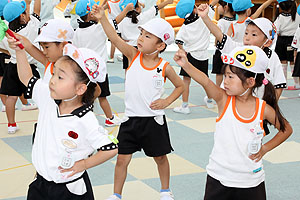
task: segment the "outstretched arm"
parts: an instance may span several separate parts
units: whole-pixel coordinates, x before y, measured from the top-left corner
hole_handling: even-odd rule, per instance
[[[41,0],[35,0],[34,3],[34,5],[33,12],[39,16],[40,16],[41,6]]]
[[[212,21],[209,17],[208,14],[209,10],[209,6],[206,4],[200,4],[198,8],[198,14],[202,19],[204,23],[205,23],[207,27],[210,31],[216,38],[217,41],[221,42],[223,37],[223,34],[220,28],[214,23]]]
[[[17,67],[18,75],[21,82],[26,86],[27,86],[29,81],[32,77],[33,76],[31,68],[28,62],[26,53],[24,49],[21,50],[18,46],[18,45],[22,43],[19,41],[15,41],[17,40],[13,38],[8,35],[7,36],[7,40],[9,44],[9,47],[15,50],[16,51]]]
[[[114,45],[128,58],[130,62],[136,54],[137,53],[137,49],[128,44],[118,36],[115,30],[109,22],[102,7],[96,4],[93,5],[92,13],[100,22],[107,36]]]
[[[172,4],[173,2],[173,0],[168,0],[164,1],[157,5],[157,6],[159,10],[163,8],[169,4]]]
[[[258,18],[263,11],[265,9],[273,2],[277,0],[268,0],[262,4],[256,11],[255,13],[251,15],[251,18],[254,19]]]
[[[127,13],[132,10],[134,9],[134,7],[132,3],[129,3],[125,8],[115,19],[118,25],[124,18],[125,18]]]
[[[225,103],[227,99],[227,96],[223,89],[222,89],[213,83],[207,76],[207,75],[195,68],[192,64],[188,62],[186,55],[186,53],[182,50],[178,50],[175,55],[174,58],[175,62],[183,68],[191,77],[193,79],[201,85],[205,90],[208,97],[214,99],[220,108],[219,104],[220,105],[226,104]]]

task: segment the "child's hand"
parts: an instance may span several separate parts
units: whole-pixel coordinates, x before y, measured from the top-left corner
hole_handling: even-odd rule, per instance
[[[22,39],[19,35],[15,35],[15,37],[20,41],[18,41],[14,38],[10,36],[6,33],[7,41],[9,45],[10,48],[16,50],[16,51],[21,50],[19,46],[18,45],[22,44]]]
[[[128,5],[124,8],[128,11],[130,11],[134,9],[134,7],[133,3],[131,3],[127,4]]]
[[[150,108],[153,110],[158,110],[165,109],[169,104],[167,100],[165,99],[159,99],[155,100],[155,101],[151,103]]]
[[[95,4],[94,4],[92,8],[91,15],[92,13],[92,16],[96,17],[98,21],[104,16],[105,16],[105,12],[103,7],[99,5]]]
[[[168,4],[173,4],[173,0],[168,0]]]
[[[174,60],[178,65],[182,67],[187,63],[188,63],[187,56],[186,57],[186,52],[184,50],[180,49],[175,53],[173,60],[174,58]]]
[[[66,178],[68,178],[76,174],[77,173],[81,172],[85,170],[86,170],[85,162],[84,158],[83,160],[76,161],[74,165],[72,165],[74,166],[68,169],[63,169],[60,165],[58,169],[59,169],[61,173],[69,172],[72,171],[72,173],[68,175],[68,177]]]
[[[198,11],[198,15],[202,18],[208,16],[209,9],[209,5],[207,4],[202,4],[198,6],[197,11]]]
[[[259,162],[262,158],[267,152],[267,151],[264,145],[262,145],[260,150],[257,154],[253,154],[249,156],[250,159],[256,161],[254,162]]]

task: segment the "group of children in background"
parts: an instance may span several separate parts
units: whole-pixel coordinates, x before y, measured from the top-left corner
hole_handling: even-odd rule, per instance
[[[161,184],[160,200],[173,200],[174,196],[170,189],[170,169],[167,155],[173,151],[164,110],[181,95],[183,103],[180,107],[174,108],[174,112],[187,114],[191,112],[188,106],[189,88],[192,79],[199,83],[206,92],[205,103],[211,109],[216,101],[218,111],[214,143],[207,168],[207,178],[204,199],[208,200],[223,199],[266,199],[264,170],[262,162],[262,157],[287,139],[292,133],[292,128],[279,109],[278,101],[283,89],[287,87],[287,62],[290,66],[295,83],[290,89],[299,89],[300,59],[298,55],[300,33],[299,18],[294,0],[277,0],[282,11],[273,24],[270,20],[258,16],[275,0],[268,0],[259,7],[255,13],[251,15],[252,0],[212,0],[210,5],[204,4],[197,7],[194,0],[180,0],[176,7],[176,14],[185,21],[175,38],[173,27],[162,18],[157,17],[158,11],[174,1],[166,0],[143,11],[144,4],[136,0],[104,1],[101,5],[93,0],[79,0],[71,2],[78,19],[78,28],[74,31],[70,24],[60,19],[50,19],[41,25],[39,17],[43,0],[34,0],[32,14],[30,14],[30,0],[9,2],[5,0],[0,3],[1,16],[7,22],[10,29],[17,33],[17,40],[9,36],[0,43],[1,51],[10,55],[10,62],[6,65],[7,55],[2,54],[3,77],[0,92],[5,96],[3,103],[6,109],[9,133],[15,133],[17,129],[14,112],[17,98],[23,94],[27,98],[32,98],[39,108],[39,114],[33,140],[32,161],[38,176],[29,187],[27,199],[94,199],[91,184],[86,170],[107,161],[118,153],[115,169],[113,195],[106,200],[122,200],[122,193],[126,178],[128,166],[134,153],[143,149],[146,155],[153,158],[157,166]],[[125,69],[125,117],[122,121],[113,113],[107,98],[110,94],[108,76],[105,63],[112,60],[115,46],[123,55],[123,69]],[[97,97],[106,117],[105,126],[120,125],[117,138],[109,134],[98,122],[92,111],[94,101]],[[175,41],[179,48],[173,58],[181,68],[181,79],[170,64],[158,56]],[[216,84],[208,78],[209,39],[210,33],[215,36],[217,49],[213,57],[213,66],[212,73],[216,74]],[[264,136],[269,133],[267,125],[273,125],[279,132],[267,143],[262,142]],[[162,98],[164,91],[164,84],[168,78],[175,88],[166,98]],[[222,16],[217,25],[212,21],[217,3],[219,12]],[[37,61],[45,67],[43,78],[41,79],[36,67]],[[106,39],[111,41],[111,55],[107,56]],[[275,52],[271,47],[276,43]],[[108,9],[108,19],[104,10]],[[20,48],[21,43],[25,49]]]

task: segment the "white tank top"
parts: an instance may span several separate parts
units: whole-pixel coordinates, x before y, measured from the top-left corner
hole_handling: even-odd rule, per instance
[[[165,68],[169,63],[165,61],[161,58],[159,62],[156,66],[152,68],[148,68],[144,66],[142,58],[143,54],[140,52],[138,52],[132,61],[126,72],[125,87],[125,113],[128,117],[141,116],[147,117],[164,115],[164,110],[152,110],[149,105],[154,101],[160,98],[164,89],[165,75]]]
[[[263,116],[266,102],[257,98],[256,99],[256,110],[254,115],[249,119],[242,118],[237,112],[235,105],[235,97],[229,96],[226,103],[223,113],[216,119],[216,128],[214,136],[214,145],[209,159],[209,163],[206,168],[208,175],[220,181],[224,186],[231,187],[244,188],[255,187],[265,180],[265,176],[262,161],[256,162],[250,159],[249,156],[248,144],[258,135],[256,131],[258,127],[262,132],[259,133],[262,138],[265,134],[263,128]]]
[[[120,0],[109,0],[108,2],[107,0],[108,8],[108,18],[110,19],[114,19],[121,13],[121,9],[119,8],[119,4]]]
[[[246,24],[245,23],[247,19],[251,19],[248,17],[242,22],[237,22],[239,21],[234,22],[231,24],[232,30],[232,37],[233,41],[240,42],[238,43],[243,43],[243,39],[245,32],[246,28]]]
[[[53,72],[54,63],[52,63],[48,62],[45,68],[43,80],[45,83],[49,84],[49,82],[52,76]]]

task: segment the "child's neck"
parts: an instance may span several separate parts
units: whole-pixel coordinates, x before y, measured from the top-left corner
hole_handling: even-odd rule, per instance
[[[156,53],[152,55],[148,55],[143,53],[142,57],[141,60],[142,58],[142,63],[144,66],[145,67],[150,69],[156,66],[159,62],[161,58],[158,55],[158,53]]]
[[[59,105],[59,111],[61,115],[65,114],[69,114],[73,112],[76,109],[82,106],[84,104],[81,102],[81,98],[78,97],[73,100],[71,101],[63,101],[63,99]]]
[[[232,18],[234,17],[231,12],[225,12],[223,16],[225,17]]]
[[[238,22],[244,22],[247,17],[248,17],[246,13],[245,14],[239,15],[238,16]]]

